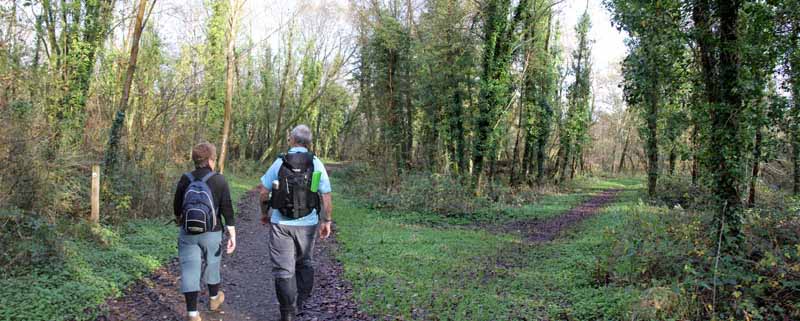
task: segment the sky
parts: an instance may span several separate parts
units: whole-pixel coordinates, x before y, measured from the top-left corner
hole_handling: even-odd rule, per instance
[[[611,67],[616,68],[615,65],[625,57],[626,52],[626,48],[624,43],[625,35],[611,24],[610,15],[603,5],[601,0],[588,0],[588,9],[592,24],[590,32],[590,37],[594,42],[592,50],[592,56],[595,68],[599,71],[605,70]],[[561,13],[566,34],[565,41],[570,42],[564,46],[571,46],[575,43],[574,36],[574,28],[579,18],[587,8],[587,0],[565,0],[563,4],[559,6]]]

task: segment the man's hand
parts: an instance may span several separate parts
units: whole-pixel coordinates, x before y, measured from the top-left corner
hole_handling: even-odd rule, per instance
[[[228,239],[226,252],[227,254],[231,254],[235,251],[236,247],[236,232],[235,227],[231,226],[228,226],[227,228],[229,235],[229,239]]]
[[[261,218],[260,220],[262,225],[268,225],[270,222],[270,216],[265,213],[262,213]]]
[[[321,223],[320,224],[320,229],[319,231],[321,239],[325,239],[329,237],[331,233],[331,222],[323,222]]]

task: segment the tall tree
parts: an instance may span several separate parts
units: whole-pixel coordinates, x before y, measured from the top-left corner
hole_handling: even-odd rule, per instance
[[[560,181],[565,181],[569,171],[574,175],[575,167],[568,171],[569,164],[575,164],[581,156],[583,145],[587,137],[588,126],[591,119],[590,109],[591,97],[591,74],[592,70],[591,55],[591,42],[589,35],[591,24],[588,8],[581,16],[575,28],[577,39],[577,46],[572,55],[570,71],[574,77],[574,81],[570,86],[568,92],[568,108],[563,129],[560,133],[560,141],[562,152],[562,156],[560,172]]]
[[[783,43],[782,53],[783,57],[783,72],[788,81],[785,85],[786,89],[791,95],[791,104],[787,113],[788,131],[788,135],[790,139],[790,147],[792,156],[793,186],[793,195],[800,195],[800,1],[794,0],[785,0],[780,2],[779,15],[780,13],[782,24],[780,29],[784,30],[780,33],[783,38],[789,40]]]
[[[742,106],[742,90],[740,86],[739,13],[742,4],[742,0],[717,0],[712,11],[709,0],[697,0],[693,2],[692,13],[695,40],[701,53],[701,65],[703,74],[706,109],[708,124],[705,134],[702,162],[709,177],[708,182],[713,192],[717,211],[715,218],[715,227],[723,238],[723,253],[732,254],[739,250],[737,245],[740,241],[742,220],[742,204],[739,189],[744,177],[743,172]]]
[[[676,79],[685,48],[682,32],[682,3],[676,0],[655,2],[646,0],[639,1],[607,1],[606,5],[611,9],[617,27],[628,32],[632,36],[628,43],[629,53],[624,62],[623,67],[625,92],[627,103],[637,109],[645,124],[641,131],[645,140],[645,149],[647,156],[648,194],[655,197],[659,172],[659,122],[665,105],[673,101],[680,84]],[[678,137],[682,127],[677,125],[681,119],[665,119],[668,142]],[[675,156],[672,144],[670,148],[670,160],[673,165]],[[680,116],[680,113],[669,113],[673,116]]]
[[[512,8],[510,0],[489,0],[482,12],[484,26],[483,39],[482,73],[480,79],[480,91],[478,99],[478,111],[475,122],[476,136],[473,157],[473,175],[476,194],[481,194],[484,174],[484,166],[487,161],[494,162],[496,155],[498,139],[497,125],[503,112],[509,103],[511,79],[510,74],[510,67],[514,51],[519,35],[517,30],[522,21],[526,20],[529,13],[529,0],[521,0],[514,9],[509,19],[509,14]]]
[[[122,93],[109,136],[105,158],[105,166],[104,171],[107,175],[114,172],[115,165],[118,160],[117,155],[122,134],[122,130],[124,122],[129,99],[131,86],[133,82],[133,78],[136,68],[139,51],[139,44],[142,32],[148,19],[145,19],[145,13],[147,5],[147,0],[139,0],[139,3],[135,20],[132,28],[133,32],[130,53],[122,89]],[[157,0],[153,0],[151,6],[150,12],[151,12]]]
[[[523,79],[523,86],[522,109],[520,116],[521,131],[525,131],[525,141],[523,146],[521,171],[524,177],[534,176],[533,164],[536,163],[535,178],[525,180],[529,183],[534,181],[538,184],[542,183],[544,176],[545,151],[552,125],[553,113],[552,105],[559,98],[555,89],[557,80],[558,46],[551,46],[552,43],[557,43],[558,33],[558,24],[553,22],[554,18],[551,1],[535,1],[532,6],[532,12],[525,23],[526,27],[524,46],[524,53],[525,65]]]
[[[237,34],[239,21],[239,15],[245,0],[229,0],[229,6],[226,39],[227,43],[226,48],[226,69],[225,92],[224,117],[221,148],[219,159],[219,172],[223,174],[228,151],[228,143],[231,124],[232,105],[235,81],[234,80],[235,72],[234,70],[236,62],[235,51],[235,41]]]
[[[49,112],[53,126],[54,138],[51,142],[51,153],[59,146],[70,145],[79,143],[83,133],[85,118],[85,107],[95,65],[97,52],[107,35],[112,14],[114,1],[108,0],[92,0],[76,1],[70,3],[63,1],[58,6],[49,0],[43,0],[42,4],[45,17],[45,23],[49,36],[49,46],[52,60],[58,73],[58,77],[62,84],[63,91],[60,98],[57,102],[50,105]],[[63,28],[59,34],[56,30],[57,23]]]

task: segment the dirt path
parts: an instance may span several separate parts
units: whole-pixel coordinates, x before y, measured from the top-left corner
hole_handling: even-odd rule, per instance
[[[269,259],[269,253],[267,229],[261,225],[256,192],[250,191],[238,203],[237,231],[238,235],[237,251],[232,255],[223,257],[222,278],[226,300],[221,312],[211,314],[207,310],[207,294],[205,290],[201,293],[199,305],[204,320],[246,321],[263,320],[277,320],[279,315]],[[179,292],[179,277],[180,273],[177,261],[172,261],[164,267],[130,287],[122,298],[107,301],[100,309],[107,311],[96,319],[113,321],[132,320],[184,320],[185,308],[183,296]],[[324,241],[318,241],[315,251],[317,264],[315,289],[306,311],[298,320],[371,320],[364,313],[360,312],[352,297],[352,287],[341,278],[342,266],[334,260],[331,253],[335,250],[336,244],[334,238]]]
[[[579,223],[583,220],[598,213],[601,208],[615,200],[617,193],[621,190],[615,189],[608,189],[594,196],[580,205],[559,216],[542,220],[534,219],[514,221],[499,228],[503,231],[522,234],[525,240],[533,243],[537,243],[551,241],[557,237],[563,232]]]

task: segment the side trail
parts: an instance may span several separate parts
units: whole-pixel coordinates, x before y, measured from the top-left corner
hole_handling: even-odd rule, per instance
[[[565,213],[548,219],[531,219],[514,221],[499,227],[499,230],[504,232],[521,234],[525,240],[531,243],[541,243],[551,241],[557,238],[565,231],[575,226],[585,219],[597,214],[605,206],[613,202],[620,191],[619,189],[609,189],[603,191]]]
[[[207,310],[208,302],[207,289],[203,289],[198,306],[204,321],[247,321],[280,319],[269,257],[268,229],[261,225],[257,192],[253,189],[239,200],[237,222],[238,243],[236,252],[232,255],[225,255],[221,272],[226,299],[221,311],[212,313]],[[109,300],[100,309],[104,313],[95,320],[121,321],[126,320],[184,320],[185,310],[183,295],[178,292],[180,272],[178,263],[176,259],[128,288],[122,297]],[[318,239],[315,251],[315,258],[317,262],[314,291],[305,311],[297,320],[371,320],[366,314],[360,311],[353,299],[352,287],[342,279],[343,270],[341,264],[333,259],[332,252],[336,250],[336,241],[333,237],[323,241]]]

